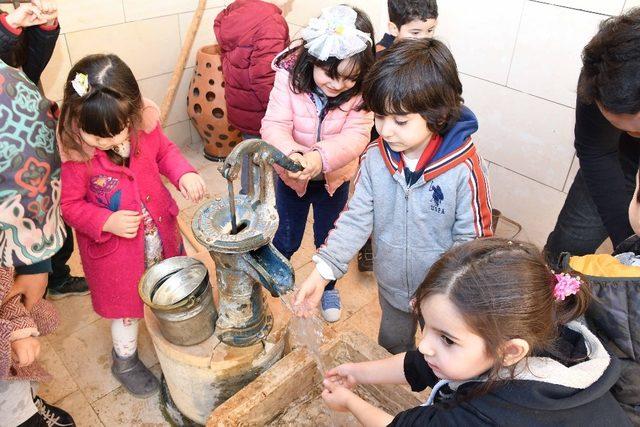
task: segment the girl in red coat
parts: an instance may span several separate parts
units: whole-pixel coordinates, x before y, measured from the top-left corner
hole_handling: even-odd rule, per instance
[[[205,186],[203,180],[181,154],[179,150],[164,134],[159,123],[157,107],[144,102],[134,75],[126,64],[116,55],[100,55],[86,56],[72,68],[67,79],[58,130],[62,158],[62,209],[64,220],[75,229],[84,270],[91,293],[94,310],[103,317],[112,319],[113,356],[112,373],[130,393],[140,396],[150,395],[158,389],[158,381],[137,357],[138,318],[143,317],[143,304],[137,292],[137,285],[145,269],[162,259],[183,254],[182,242],[176,220],[179,208],[160,178],[162,174],[188,198],[196,203],[204,196]]]

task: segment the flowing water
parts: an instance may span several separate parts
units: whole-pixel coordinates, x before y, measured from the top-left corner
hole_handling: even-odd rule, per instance
[[[323,327],[325,322],[319,318],[317,314],[306,318],[295,316],[295,310],[292,303],[294,293],[290,293],[279,297],[285,306],[293,314],[289,324],[289,328],[292,345],[295,347],[305,347],[311,354],[315,362],[320,374],[320,378],[324,378],[325,373],[329,367],[325,366],[322,360],[320,349],[323,343],[324,339]],[[311,418],[318,422],[316,425],[329,425],[335,427],[346,425],[353,425],[352,418],[343,413],[336,412],[331,410],[325,405],[320,397],[316,395],[303,396],[303,402],[296,402],[296,406],[304,407],[309,406]],[[315,405],[311,402],[315,399],[320,401],[320,405]],[[322,388],[321,383],[318,387]]]

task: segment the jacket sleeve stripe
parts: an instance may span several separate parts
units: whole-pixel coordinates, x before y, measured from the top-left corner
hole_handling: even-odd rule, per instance
[[[481,160],[477,155],[470,158],[465,161],[470,173],[468,183],[472,193],[472,208],[474,215],[474,224],[476,233],[478,237],[489,237],[493,235],[492,227],[491,203],[489,190],[489,186],[481,166]]]

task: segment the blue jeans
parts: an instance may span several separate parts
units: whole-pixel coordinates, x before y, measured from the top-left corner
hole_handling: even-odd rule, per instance
[[[273,241],[274,246],[288,259],[299,249],[304,233],[310,207],[313,206],[313,214],[314,222],[313,226],[315,247],[318,248],[323,244],[345,206],[349,196],[349,181],[343,183],[330,197],[325,187],[325,181],[310,181],[304,196],[300,197],[278,177],[276,181],[276,206],[279,216],[279,226]],[[331,281],[324,289],[329,290],[334,288],[336,281]]]

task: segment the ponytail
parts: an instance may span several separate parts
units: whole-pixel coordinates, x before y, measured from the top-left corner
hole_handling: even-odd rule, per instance
[[[564,325],[580,317],[586,312],[593,297],[588,283],[580,273],[572,272],[572,277],[580,282],[580,287],[577,293],[568,296],[563,300],[556,299],[555,312],[555,318],[558,326]],[[551,291],[552,293],[557,282],[554,275],[554,281],[551,287]]]

